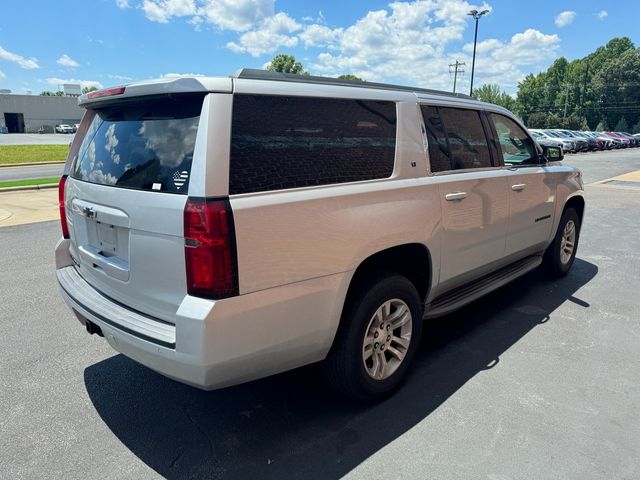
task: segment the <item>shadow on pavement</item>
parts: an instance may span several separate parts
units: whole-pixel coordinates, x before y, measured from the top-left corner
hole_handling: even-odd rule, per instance
[[[173,382],[119,354],[87,368],[84,375],[87,391],[101,418],[123,444],[152,469],[167,478],[337,478],[347,473],[425,418],[479,372],[494,367],[504,352],[535,327],[553,319],[553,312],[566,300],[588,309],[590,304],[573,294],[598,274],[597,266],[577,258],[571,273],[561,281],[548,281],[535,271],[454,314],[429,322],[425,327],[421,350],[407,382],[395,396],[378,405],[364,407],[347,402],[328,387],[312,366],[239,386],[212,392],[205,392]]]

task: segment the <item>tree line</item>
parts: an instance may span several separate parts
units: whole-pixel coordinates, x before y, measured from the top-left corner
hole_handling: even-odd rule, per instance
[[[498,85],[488,84],[474,90],[473,97],[501,105],[519,115],[529,128],[564,128],[580,130],[604,130],[640,132],[640,51],[628,37],[614,38],[583,58],[570,61],[563,57],[558,58],[547,70],[536,74],[528,74],[518,85],[518,90],[515,98],[502,91]]]

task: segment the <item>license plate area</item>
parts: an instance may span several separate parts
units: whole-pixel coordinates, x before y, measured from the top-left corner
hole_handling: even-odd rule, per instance
[[[74,200],[72,207],[74,218],[73,226],[75,242],[78,255],[78,262],[81,268],[125,282],[129,280],[129,233],[128,216],[120,210],[108,207],[92,204],[78,200]]]

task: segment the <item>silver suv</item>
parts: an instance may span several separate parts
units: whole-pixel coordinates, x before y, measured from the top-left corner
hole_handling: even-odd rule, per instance
[[[585,204],[580,171],[561,164],[562,149],[539,146],[510,111],[460,95],[390,85],[243,70],[229,78],[185,78],[144,82],[84,94],[79,101],[86,111],[71,148],[60,185],[60,208],[63,237],[56,246],[57,277],[63,296],[87,331],[103,335],[114,349],[171,378],[206,390],[224,387],[318,362],[336,388],[360,400],[376,400],[390,394],[400,384],[418,348],[423,318],[443,316],[541,265],[556,277],[566,274],[574,261]]]

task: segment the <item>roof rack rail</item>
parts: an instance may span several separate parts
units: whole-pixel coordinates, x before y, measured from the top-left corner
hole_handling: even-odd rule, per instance
[[[258,80],[264,80],[290,82],[316,84],[332,85],[353,87],[404,91],[418,93],[423,93],[467,99],[472,99],[468,95],[437,90],[373,82],[343,79],[327,77],[284,73],[257,69],[242,68],[229,76],[232,78]]]

